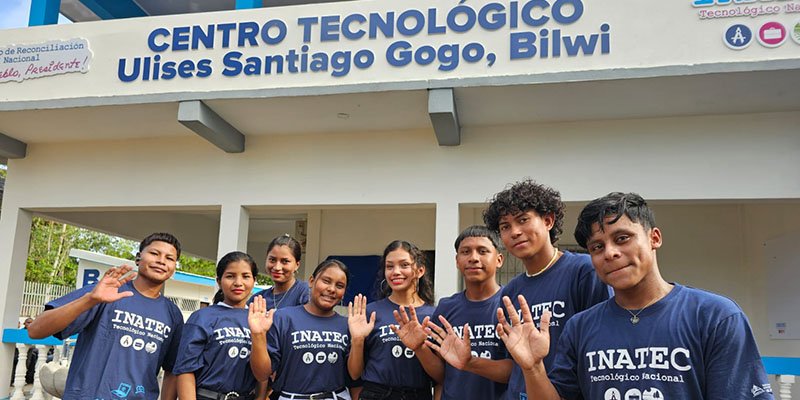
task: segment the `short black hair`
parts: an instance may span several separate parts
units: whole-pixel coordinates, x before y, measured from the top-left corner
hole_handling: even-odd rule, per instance
[[[655,226],[655,217],[653,212],[642,197],[635,193],[612,192],[605,196],[593,200],[584,207],[579,216],[574,235],[577,242],[582,248],[587,248],[587,243],[592,233],[592,226],[597,223],[601,231],[605,224],[615,224],[623,215],[628,217],[632,222],[641,224],[647,232]],[[609,221],[604,221],[608,217],[614,217]]]
[[[180,243],[176,237],[169,233],[159,232],[157,233],[153,233],[144,238],[140,243],[138,252],[140,253],[149,245],[153,242],[158,241],[164,242],[169,244],[173,246],[176,250],[178,258],[181,254],[181,247]]]
[[[536,182],[531,179],[526,179],[515,183],[498,193],[491,199],[488,207],[483,213],[484,222],[491,230],[499,232],[499,225],[501,218],[507,215],[514,215],[532,210],[542,217],[548,214],[554,214],[554,224],[549,233],[551,243],[556,244],[563,229],[563,222],[565,206],[558,191],[554,189]]]
[[[454,246],[456,251],[458,251],[460,244],[464,239],[472,237],[482,237],[487,238],[498,251],[504,250],[504,247],[498,233],[483,225],[472,225],[461,232],[455,241]]]

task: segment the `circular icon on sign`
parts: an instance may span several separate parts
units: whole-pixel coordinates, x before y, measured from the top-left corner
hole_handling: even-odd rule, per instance
[[[313,362],[314,358],[313,354],[309,352],[305,352],[307,353],[304,353],[302,359],[305,364],[310,364]]]
[[[790,35],[794,41],[798,44],[800,44],[800,19],[793,24],[792,30],[790,33]]]
[[[156,352],[157,348],[157,344],[154,342],[148,342],[145,347],[146,352],[152,354]]]
[[[228,349],[228,354],[230,358],[237,358],[239,354],[239,349],[236,347],[232,347]]]
[[[415,352],[412,350],[408,348],[405,348],[404,353],[405,357],[410,359],[414,357],[415,356]]]
[[[395,345],[392,349],[392,353],[395,358],[398,358],[402,355],[403,351],[402,347],[399,345]]]
[[[659,389],[650,387],[652,388],[648,390],[643,391],[641,399],[644,400],[661,400],[665,399],[663,394]]]
[[[607,389],[604,395],[604,400],[622,400],[622,398],[619,390],[615,388],[611,388]]]
[[[133,346],[132,344],[133,349],[138,351],[143,349],[145,345],[144,339],[138,338],[133,341]]]
[[[635,388],[633,389],[629,389],[625,394],[624,400],[641,400],[642,398],[642,394],[640,390]]]
[[[123,335],[120,339],[120,345],[123,347],[127,348],[131,346],[133,342],[133,340],[131,336],[129,335]]]
[[[734,50],[741,50],[748,47],[752,41],[753,37],[752,30],[747,26],[743,24],[733,24],[726,29],[723,35],[723,39],[726,46]]]
[[[759,43],[766,47],[773,48],[782,45],[785,41],[788,35],[787,29],[779,22],[771,21],[763,24],[758,31],[758,37]]]
[[[318,352],[315,357],[316,361],[319,364],[323,364],[327,359],[327,355],[324,353],[326,352]]]
[[[328,355],[328,362],[332,364],[334,364],[337,362],[338,358],[338,354],[334,352],[333,352]]]
[[[248,358],[250,350],[246,347],[242,347],[239,352],[239,357],[242,359]]]

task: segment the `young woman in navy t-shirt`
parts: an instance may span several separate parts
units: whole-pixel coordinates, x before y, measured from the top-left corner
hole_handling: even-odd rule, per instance
[[[214,300],[214,305],[197,311],[191,315],[183,330],[177,359],[173,371],[178,377],[178,398],[190,400],[198,399],[215,400],[221,398],[245,400],[255,399],[256,380],[250,368],[250,360],[251,342],[246,303],[254,286],[258,269],[252,257],[245,253],[236,251],[226,254],[219,262],[216,269],[217,282],[220,288]]]
[[[265,299],[268,309],[277,309],[305,304],[309,298],[309,285],[303,280],[297,280],[296,274],[300,266],[302,247],[300,243],[287,234],[273,238],[267,247],[266,262],[266,270],[273,282],[273,286],[269,288],[254,294],[253,298],[260,295]],[[252,297],[248,304],[252,302]]]
[[[431,278],[427,271],[424,253],[415,244],[399,240],[392,242],[385,248],[381,262],[382,268],[378,296],[379,300],[366,305],[366,312],[363,311],[363,298],[357,298],[355,310],[351,314],[351,326],[364,325],[355,323],[356,319],[365,320],[366,314],[371,316],[367,323],[372,329],[351,329],[353,335],[351,353],[348,362],[348,369],[352,378],[360,377],[363,381],[363,390],[360,395],[362,400],[377,399],[416,399],[427,400],[432,398],[432,381],[416,357],[436,357],[423,343],[426,337],[423,333],[421,338],[415,338],[420,330],[413,329],[419,325],[419,318],[429,319],[434,310],[433,303],[434,299]],[[404,322],[402,330],[392,325],[399,321]]]
[[[278,309],[267,309],[264,297],[256,296],[249,310],[249,323],[253,340],[251,360],[252,369],[258,381],[264,381],[275,372],[272,398],[281,400],[294,399],[322,399],[351,400],[348,387],[350,383],[346,367],[350,344],[347,318],[336,313],[333,308],[342,301],[349,279],[349,272],[346,266],[338,260],[327,260],[318,265],[310,278],[311,294],[309,302],[304,305]]]

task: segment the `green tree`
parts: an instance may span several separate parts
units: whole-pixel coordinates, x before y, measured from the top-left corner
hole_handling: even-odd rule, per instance
[[[77,274],[78,264],[74,258],[69,257],[69,252],[74,248],[95,252],[132,261],[138,248],[138,243],[133,241],[41,218],[35,216],[33,220],[30,240],[25,279],[29,281],[74,286]],[[205,259],[192,257],[184,254],[179,259],[179,271],[214,277],[215,273],[215,263]]]

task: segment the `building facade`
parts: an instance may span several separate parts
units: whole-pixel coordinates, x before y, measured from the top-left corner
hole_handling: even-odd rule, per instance
[[[0,298],[5,328],[16,320],[32,216],[39,215],[137,240],[152,231],[172,231],[190,254],[214,259],[234,249],[250,251],[263,265],[265,243],[286,232],[304,239],[303,276],[328,255],[363,256],[379,254],[390,240],[403,238],[435,252],[435,287],[438,298],[459,290],[460,279],[454,265],[453,241],[461,228],[479,222],[486,200],[509,183],[528,177],[559,189],[568,205],[562,247],[575,245],[571,233],[583,203],[612,191],[636,191],[652,202],[666,241],[659,253],[662,274],[669,280],[722,293],[738,301],[749,317],[764,356],[800,357],[800,318],[785,313],[800,300],[780,286],[798,260],[790,248],[800,226],[800,1],[689,0],[658,2],[556,0],[449,2],[362,0],[117,19],[92,10],[99,21],[9,30],[0,37],[4,63],[0,65],[0,147],[9,167],[0,221],[0,281],[9,288]],[[0,359],[9,359],[13,346],[5,345]],[[83,3],[63,0],[62,9]]]

